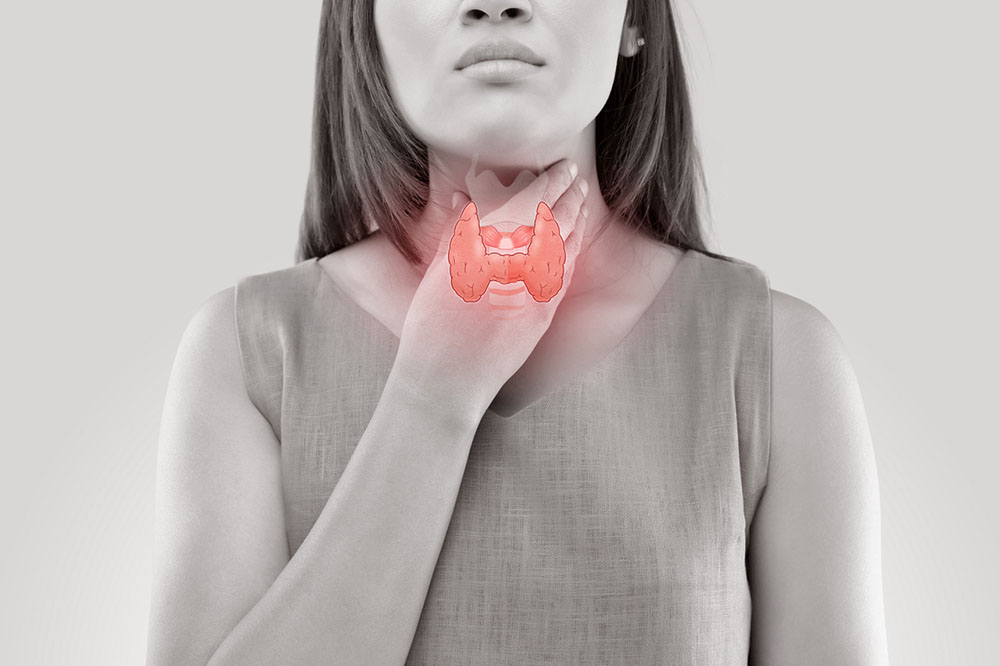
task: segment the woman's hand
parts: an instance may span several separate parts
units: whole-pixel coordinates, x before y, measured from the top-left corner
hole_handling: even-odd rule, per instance
[[[505,383],[523,364],[549,326],[567,290],[574,270],[586,227],[587,217],[581,210],[585,197],[580,178],[572,175],[569,160],[562,160],[537,177],[545,180],[543,197],[558,225],[565,249],[565,261],[561,288],[547,301],[539,302],[529,295],[526,300],[524,316],[513,319],[502,319],[493,315],[488,300],[481,297],[476,302],[466,302],[452,287],[448,249],[459,218],[468,203],[467,197],[461,195],[452,217],[456,224],[449,225],[413,297],[402,328],[396,365],[417,388],[441,399],[473,401],[475,407],[484,411]]]

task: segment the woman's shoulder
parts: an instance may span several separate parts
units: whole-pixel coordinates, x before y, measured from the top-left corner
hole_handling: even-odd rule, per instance
[[[772,345],[774,349],[774,364],[777,375],[786,378],[801,375],[810,365],[803,362],[809,360],[818,377],[825,372],[815,363],[824,363],[836,366],[845,374],[852,373],[844,341],[835,325],[825,313],[809,301],[781,291],[771,289],[772,317]],[[795,382],[781,382],[774,387],[780,391],[794,386]],[[833,370],[833,366],[826,369]]]
[[[815,345],[822,339],[837,335],[836,329],[828,317],[817,307],[805,299],[773,288],[768,271],[759,265],[743,258],[700,250],[689,250],[697,257],[695,262],[700,266],[699,277],[712,276],[711,286],[717,291],[739,292],[764,300],[772,316],[775,337],[793,335],[800,339],[811,339]]]
[[[727,297],[742,296],[745,302],[761,306],[771,324],[771,341],[773,346],[781,346],[785,356],[790,354],[792,349],[798,349],[800,353],[833,353],[842,342],[835,326],[822,310],[807,300],[772,287],[770,276],[766,270],[757,264],[742,258],[698,250],[690,250],[698,256],[695,262],[699,265],[697,275],[707,283],[705,294],[723,295]]]
[[[858,380],[846,343],[835,325],[825,312],[808,300],[770,287],[770,326],[771,447],[775,453],[770,466],[771,472],[785,473],[783,460],[805,460],[807,456],[837,455],[833,452],[820,453],[815,448],[851,440],[847,433],[863,433],[867,426]],[[858,437],[851,444],[865,444]]]
[[[673,298],[679,299],[681,310],[704,330],[706,336],[714,339],[720,336],[734,344],[747,344],[747,338],[753,344],[764,340],[771,320],[772,292],[768,272],[756,264],[744,259],[700,249],[691,248],[686,251],[676,272]]]

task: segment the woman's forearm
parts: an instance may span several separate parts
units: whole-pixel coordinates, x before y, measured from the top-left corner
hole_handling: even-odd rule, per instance
[[[286,664],[350,666],[404,664],[456,501],[474,434],[485,409],[441,403],[440,399],[417,391],[397,364],[392,371],[369,424],[313,528],[267,592],[224,640],[207,666],[237,666]]]

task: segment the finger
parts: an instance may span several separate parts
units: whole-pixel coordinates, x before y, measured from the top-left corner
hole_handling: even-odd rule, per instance
[[[568,282],[579,257],[589,224],[590,219],[585,207],[580,214],[579,221],[564,243],[565,256],[564,271],[565,278]]]
[[[546,184],[543,190],[542,200],[552,209],[557,201],[570,186],[576,177],[577,168],[574,162],[567,157],[553,164],[541,177],[546,178]]]
[[[453,213],[461,213],[465,206],[471,199],[462,191],[457,191],[453,193],[451,204]]]
[[[579,254],[582,248],[583,242],[586,236],[588,218],[582,213],[576,226],[564,242],[564,247],[566,258],[565,265],[570,266]]]
[[[565,241],[580,222],[582,217],[581,210],[585,202],[589,187],[585,178],[578,176],[558,200],[552,212],[560,227],[560,231]]]

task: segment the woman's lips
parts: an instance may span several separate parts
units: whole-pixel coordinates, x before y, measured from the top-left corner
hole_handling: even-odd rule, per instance
[[[489,60],[483,60],[469,65],[460,70],[462,74],[478,80],[497,83],[517,80],[531,75],[540,70],[541,66],[514,59],[493,59]]]
[[[462,69],[475,63],[486,60],[503,60],[508,59],[519,60],[529,64],[538,65],[544,65],[545,61],[526,45],[515,40],[504,38],[485,39],[466,50],[456,64],[455,69]]]

